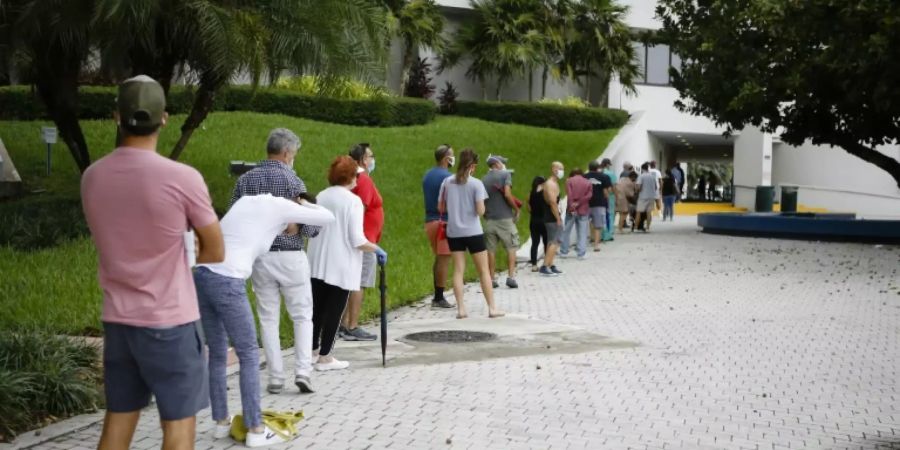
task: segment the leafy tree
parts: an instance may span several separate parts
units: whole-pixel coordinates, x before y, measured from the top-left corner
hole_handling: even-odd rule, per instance
[[[83,172],[91,162],[87,144],[77,118],[78,104],[78,80],[80,72],[90,56],[92,35],[91,20],[94,4],[93,0],[0,0],[0,44],[7,59],[16,61],[26,78],[32,81],[39,96],[46,106],[51,118],[59,130],[60,137],[66,144],[78,168]]]
[[[485,80],[489,75],[497,78],[496,97],[500,99],[503,86],[513,77],[523,75],[546,62],[547,38],[544,34],[540,21],[543,15],[544,2],[540,0],[472,0],[474,17],[460,28],[443,56],[440,70],[453,67],[461,63],[464,58],[469,58],[469,67],[466,73],[467,77],[482,84],[483,96],[486,99]]]
[[[632,45],[633,35],[623,18],[629,9],[611,0],[582,0],[570,4],[565,21],[570,34],[565,41],[564,57],[560,65],[563,71],[573,78],[584,80],[585,92],[585,100],[591,103],[591,79],[597,77],[603,87],[607,87],[612,75],[616,74],[624,87],[630,91],[635,93],[634,80],[640,75]]]
[[[183,2],[176,0],[99,0],[98,16],[103,31],[104,60],[112,71],[132,74],[147,73],[159,79],[165,88],[169,86],[178,68],[184,68],[199,81],[194,103],[181,129],[181,136],[169,156],[177,160],[193,133],[212,110],[217,93],[235,77],[246,72],[256,86],[267,73],[272,84],[283,70],[324,75],[324,84],[349,75],[362,78],[373,78],[379,75],[380,61],[384,58],[383,37],[385,12],[382,7],[365,0],[267,0],[261,1],[217,0]]]
[[[446,45],[446,41],[443,35],[444,23],[444,16],[435,0],[400,0],[387,3],[396,21],[394,34],[400,38],[403,44],[403,50],[401,64],[401,72],[402,76],[400,86],[405,89],[412,74],[411,70],[418,61],[420,47],[430,48],[436,53],[442,52]]]
[[[683,60],[681,69],[671,69],[672,82],[683,98],[676,104],[682,111],[709,117],[730,131],[752,125],[779,136],[788,144],[799,145],[808,140],[817,145],[840,146],[849,153],[888,171],[900,187],[900,161],[878,151],[876,146],[900,141],[900,88],[897,83],[900,66],[897,50],[900,46],[900,2],[893,0],[868,0],[864,2],[840,2],[832,0],[747,0],[743,1],[719,0],[696,2],[692,0],[660,0],[657,12],[663,23],[662,35]]]
[[[441,89],[439,97],[439,109],[442,114],[454,114],[457,110],[457,103],[458,93],[453,85],[448,81],[447,81],[444,88]]]

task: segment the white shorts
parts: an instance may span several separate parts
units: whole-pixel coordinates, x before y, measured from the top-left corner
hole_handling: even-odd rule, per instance
[[[636,210],[640,213],[644,213],[651,212],[655,204],[656,198],[639,198],[637,202],[637,206]]]

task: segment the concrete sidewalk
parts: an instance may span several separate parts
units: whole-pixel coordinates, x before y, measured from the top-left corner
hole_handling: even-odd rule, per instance
[[[476,286],[468,286],[466,300],[471,319],[454,320],[455,310],[434,310],[422,304],[392,312],[388,367],[381,368],[378,343],[337,343],[336,356],[352,361],[349,371],[314,375],[316,394],[300,395],[292,388],[280,395],[263,394],[263,408],[279,410],[302,409],[308,418],[301,422],[299,438],[281,448],[364,449],[503,449],[524,448],[657,449],[900,448],[900,251],[899,247],[769,240],[699,234],[695,217],[677,217],[674,223],[655,222],[651,234],[620,235],[584,261],[559,260],[562,277],[544,279],[526,269],[520,272],[518,290],[498,288],[495,298],[510,317],[490,320]],[[497,332],[498,341],[484,344],[419,344],[403,338],[406,333],[427,329],[460,329]],[[41,442],[28,432],[22,441],[37,448],[80,449],[95,447],[101,424],[83,420],[53,440]],[[158,448],[161,442],[156,411],[148,410],[143,416],[132,448]],[[197,449],[243,447],[230,440],[213,441],[208,409],[199,417]],[[236,376],[229,378],[232,413],[240,413]]]

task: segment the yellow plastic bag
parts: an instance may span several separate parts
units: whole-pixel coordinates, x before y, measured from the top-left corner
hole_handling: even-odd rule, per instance
[[[304,418],[303,411],[295,411],[281,412],[268,410],[262,412],[262,422],[274,432],[282,437],[286,440],[290,440],[298,436],[297,423]],[[249,430],[245,425],[241,415],[236,415],[232,420],[230,433],[232,438],[240,442],[245,442]]]

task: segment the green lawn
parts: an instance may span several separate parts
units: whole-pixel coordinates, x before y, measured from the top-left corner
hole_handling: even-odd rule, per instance
[[[195,167],[204,175],[217,210],[224,213],[235,180],[228,172],[228,160],[259,160],[265,156],[265,138],[273,127],[289,127],[301,137],[303,145],[295,165],[297,172],[312,192],[326,188],[325,172],[334,156],[346,153],[352,144],[362,141],[371,142],[377,161],[377,169],[372,175],[385,200],[386,223],[382,245],[391,255],[387,270],[391,306],[396,306],[420,299],[432,290],[430,251],[422,230],[424,212],[421,188],[422,174],[433,165],[433,151],[438,144],[448,143],[458,150],[472,146],[485,161],[488,153],[499,153],[510,158],[509,167],[515,169],[514,193],[524,200],[533,175],[548,174],[550,161],[561,160],[567,167],[586,166],[589,160],[598,156],[614,136],[617,130],[569,132],[453,117],[440,117],[429,125],[398,128],[367,128],[323,123],[285,116],[248,113],[214,113],[194,135],[181,160]],[[14,329],[34,324],[50,327],[56,333],[93,333],[99,330],[100,293],[96,280],[95,254],[89,238],[79,238],[48,249],[28,253],[0,246],[0,306],[4,312],[0,317],[0,329]],[[44,193],[31,196],[17,202],[31,202],[42,197],[78,198],[79,176],[64,145],[55,145],[52,176],[44,176],[45,148],[39,138],[40,122],[0,122],[0,134],[29,190],[46,189]],[[111,121],[85,121],[83,125],[94,160],[110,151],[116,129]],[[162,136],[161,148],[167,153],[178,136],[177,130],[185,116],[175,116]],[[377,311],[377,291],[371,289],[364,313],[371,315]],[[527,219],[518,224],[524,240],[527,233]],[[481,165],[476,176],[482,176],[487,169]],[[0,206],[15,208],[15,204]]]

